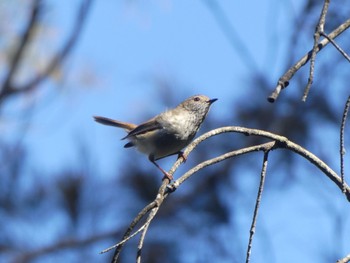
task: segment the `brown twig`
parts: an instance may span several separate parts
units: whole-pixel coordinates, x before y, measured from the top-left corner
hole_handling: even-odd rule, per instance
[[[286,88],[289,84],[290,81],[296,72],[310,60],[312,50],[311,50],[298,61],[290,68],[286,71],[282,77],[278,80],[277,85],[274,90],[268,98],[268,101],[272,103],[275,102],[279,95],[282,90]],[[348,19],[328,35],[330,39],[334,39],[350,27],[350,19]],[[324,47],[330,43],[328,39],[326,37],[325,39],[321,40],[319,44],[317,45],[316,52],[317,53],[323,49]]]

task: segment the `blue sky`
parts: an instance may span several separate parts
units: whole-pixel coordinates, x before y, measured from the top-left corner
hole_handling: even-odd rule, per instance
[[[68,78],[57,84],[61,91],[59,100],[55,99],[48,105],[44,105],[49,111],[39,112],[38,123],[34,126],[33,137],[38,136],[44,146],[57,139],[53,136],[65,137],[58,140],[67,141],[74,139],[69,137],[72,129],[82,129],[97,133],[97,137],[112,133],[103,127],[97,127],[89,116],[102,115],[137,123],[173,105],[161,105],[157,100],[155,81],[170,78],[178,88],[176,95],[178,103],[189,95],[200,93],[219,98],[219,105],[210,114],[214,117],[223,116],[234,98],[247,94],[246,85],[249,69],[240,55],[230,44],[207,7],[201,0],[189,3],[185,1],[153,1],[149,4],[137,1],[96,1],[82,36],[72,58],[68,64]],[[275,4],[259,2],[253,4],[258,7],[251,9],[251,2],[224,1],[221,5],[225,9],[239,37],[262,72],[276,76],[281,73],[278,69],[279,60],[283,53],[271,53],[271,42],[283,40],[284,35],[278,36],[266,42],[266,35],[272,38],[269,33],[269,25],[271,13],[278,15],[275,19],[284,23],[293,12],[281,15],[277,11],[286,6],[297,8],[297,3],[280,4],[277,0]],[[59,9],[55,10],[51,19],[53,26],[57,24],[55,40],[64,38],[69,29],[71,17],[75,10],[69,5],[59,4],[53,1],[53,5]],[[72,157],[65,148],[63,156],[47,159],[47,167],[60,166],[61,158]],[[84,74],[91,72],[92,81],[83,86],[77,73]],[[56,127],[57,119],[62,118],[62,111],[70,111],[64,122],[60,122],[59,130],[51,131],[51,127]],[[43,151],[37,146],[38,159]],[[122,137],[122,133],[115,132],[118,139]],[[91,141],[91,134],[87,134],[87,139]],[[279,32],[279,22],[275,26]],[[276,48],[284,48],[282,43]],[[43,133],[53,135],[43,137]],[[252,16],[255,20],[251,21]]]
[[[68,77],[58,82],[48,82],[41,96],[53,97],[49,102],[39,103],[36,107],[36,113],[25,140],[29,148],[29,170],[40,168],[42,172],[62,169],[79,161],[79,154],[76,150],[76,142],[80,140],[93,150],[93,161],[90,165],[100,171],[95,180],[102,176],[116,176],[111,171],[122,165],[117,159],[130,158],[139,158],[137,153],[132,151],[125,152],[120,138],[124,136],[124,132],[97,125],[91,117],[97,115],[138,123],[173,105],[163,105],[157,98],[158,88],[155,84],[157,80],[170,79],[178,89],[171,94],[179,102],[189,95],[200,93],[219,99],[213,106],[208,118],[217,118],[225,122],[231,115],[228,109],[233,101],[251,94],[247,89],[250,67],[242,58],[242,53],[233,48],[203,1],[177,1],[165,0],[143,1],[110,1],[95,1],[81,38],[72,57],[65,66]],[[261,213],[258,220],[258,232],[253,250],[252,262],[264,262],[264,242],[267,236],[276,262],[313,262],[320,245],[327,247],[327,240],[333,240],[334,235],[327,212],[322,204],[318,204],[313,192],[306,192],[306,184],[313,183],[315,188],[326,189],[325,195],[334,196],[330,205],[337,211],[342,210],[347,204],[337,189],[311,166],[306,171],[301,169],[300,174],[317,173],[312,179],[299,178],[299,183],[281,191],[276,190],[265,193]],[[228,1],[219,1],[238,35],[260,71],[274,84],[284,69],[279,68],[283,63],[287,45],[284,41],[289,33],[288,28],[302,1]],[[52,24],[53,42],[62,41],[69,30],[75,9],[65,1],[51,1],[50,14],[46,19]],[[242,233],[235,233],[247,241],[252,210],[244,207],[235,218],[241,225]],[[244,189],[249,189],[254,193],[257,186],[251,184],[251,177],[245,176],[239,184]],[[243,196],[232,202],[247,202]],[[345,219],[346,230],[350,230],[350,221]],[[315,217],[322,227],[314,227]],[[270,180],[280,175],[271,173]],[[227,229],[221,229],[223,235],[227,234]],[[340,248],[345,254],[349,248]],[[228,123],[225,125],[241,125],[238,123]],[[144,165],[150,165],[144,157]],[[165,167],[172,162],[164,161]],[[350,211],[344,211],[344,218]],[[81,1],[73,1],[76,6]],[[58,93],[52,88],[60,88]],[[255,195],[250,197],[254,201]]]

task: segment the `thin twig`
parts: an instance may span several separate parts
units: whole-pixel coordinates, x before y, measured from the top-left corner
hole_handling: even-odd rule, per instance
[[[306,86],[302,100],[306,101],[309,91],[313,82],[314,74],[314,70],[315,60],[317,52],[317,49],[321,33],[322,32],[324,31],[324,27],[326,15],[328,10],[330,0],[325,0],[319,20],[319,21],[316,27],[314,35],[314,43],[311,55],[310,64],[310,68],[307,86]]]
[[[155,216],[157,213],[159,209],[159,207],[155,207],[157,208],[152,209],[147,220],[147,224],[146,222],[145,227],[143,230],[139,241],[137,253],[136,262],[139,263],[141,262],[141,254],[145,238],[147,232],[150,224],[152,220]]]
[[[112,248],[116,247],[112,262],[116,263],[123,246],[130,238],[130,234],[138,222],[151,210],[152,210],[145,224],[140,228],[138,232],[143,231],[143,235],[140,240],[138,254],[141,252],[142,247],[146,233],[145,230],[154,218],[159,208],[167,197],[170,194],[177,189],[180,185],[194,174],[207,166],[220,162],[232,157],[249,153],[249,152],[260,151],[268,152],[268,151],[281,148],[293,151],[308,160],[319,169],[341,189],[345,189],[345,195],[348,201],[350,201],[350,188],[345,182],[343,183],[340,177],[326,164],[316,156],[302,147],[282,136],[262,130],[233,126],[228,126],[215,129],[208,132],[199,137],[195,140],[185,149],[184,154],[185,157],[202,142],[211,137],[224,133],[241,133],[248,136],[249,135],[264,137],[273,140],[273,141],[236,150],[226,153],[214,158],[205,161],[199,164],[188,171],[170,185],[168,185],[169,181],[168,179],[164,180],[163,181],[158,191],[157,197],[140,212],[133,220],[123,237],[122,241]],[[183,158],[179,158],[174,164],[169,173],[173,175],[183,161]]]
[[[350,56],[346,54],[346,52],[331,38],[324,32],[320,32],[321,35],[326,38],[345,58],[346,59],[347,59],[349,63],[350,61]]]
[[[141,258],[142,250],[145,238],[148,228],[150,224],[147,224],[144,229],[140,237],[140,238],[137,251],[136,259],[136,263],[141,263]]]
[[[263,164],[261,172],[260,182],[257,197],[254,211],[253,218],[250,230],[250,234],[246,258],[246,263],[250,263],[250,258],[252,246],[252,243],[255,232],[257,219],[258,213],[260,206],[265,180],[267,168],[269,151],[265,151],[264,153]]]
[[[178,187],[193,175],[202,169],[206,167],[222,161],[233,157],[246,154],[251,152],[262,151],[268,151],[274,148],[277,142],[273,141],[266,143],[252,146],[236,150],[229,152],[226,153],[216,157],[205,161],[197,165],[188,171],[186,173],[176,180],[170,185],[168,187],[171,191],[175,191]]]
[[[130,235],[132,231],[134,228],[144,216],[145,215],[153,208],[157,205],[156,202],[153,201],[144,207],[133,220],[130,224],[122,239],[123,240],[127,239]],[[123,242],[119,247],[117,243],[116,250],[114,256],[117,254],[119,254],[124,244]],[[102,251],[99,253],[104,253],[110,250],[108,249],[106,249]]]
[[[154,207],[156,208],[153,208],[147,219],[147,221],[136,231],[133,234],[129,235],[121,241],[118,243],[106,249],[99,253],[105,253],[117,247],[121,247],[122,246],[128,241],[139,233],[141,232],[144,233],[147,231],[149,225],[157,213],[158,211],[158,207]],[[112,262],[117,262],[120,252],[119,250],[119,253],[115,253],[114,258],[113,256]],[[142,235],[144,235],[143,233]]]
[[[310,60],[312,50],[311,50],[295,63],[292,67],[288,69],[278,81],[274,91],[271,94],[268,98],[268,101],[272,103],[275,102],[279,95],[282,90],[286,88],[289,84],[290,81],[296,72]],[[334,30],[328,35],[330,39],[334,39],[337,37],[350,27],[350,19],[348,19]],[[327,45],[331,42],[326,38],[321,41],[320,42],[317,46],[316,52],[318,53],[320,51]]]
[[[138,229],[132,234],[128,236],[118,243],[107,248],[100,252],[100,254],[106,253],[107,252],[115,248],[123,245],[132,238],[145,229],[146,225],[150,222],[147,222],[145,223]]]
[[[342,189],[343,193],[347,192],[346,191],[345,186],[344,164],[344,156],[346,152],[344,144],[344,140],[345,126],[348,113],[350,105],[350,96],[349,96],[346,102],[342,118],[340,132],[340,167],[341,171]]]
[[[148,222],[148,224],[149,224],[156,214],[157,210],[158,212],[158,207],[160,207],[163,201],[169,193],[166,193],[167,185],[170,181],[168,179],[164,179],[158,191],[158,193],[154,201],[145,206],[133,220],[129,226],[123,237],[121,242],[113,246],[109,248],[102,251],[101,253],[105,253],[111,249],[116,248],[112,261],[114,263],[116,263],[118,259],[123,247],[125,243],[126,242],[122,242],[122,241],[127,239],[127,242],[128,241],[132,231],[134,228],[146,214],[150,211],[151,211],[149,216],[146,222],[142,227]],[[151,219],[152,212],[155,208],[156,210],[155,214],[154,214]],[[118,245],[120,243],[122,244]]]

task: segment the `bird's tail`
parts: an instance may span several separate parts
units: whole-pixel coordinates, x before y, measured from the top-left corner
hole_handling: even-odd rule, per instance
[[[130,123],[123,122],[119,121],[104,117],[98,116],[93,116],[95,121],[101,124],[111,126],[122,128],[126,130],[126,131],[130,131],[134,129],[137,125]]]

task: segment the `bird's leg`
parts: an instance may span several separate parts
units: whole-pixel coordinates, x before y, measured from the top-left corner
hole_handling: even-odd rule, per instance
[[[180,152],[179,150],[177,159],[182,158],[184,163],[187,161],[187,158],[181,150]]]
[[[167,178],[171,181],[173,180],[173,176],[167,172],[156,163],[153,156],[149,156],[149,160],[164,174],[163,181],[166,177]]]

